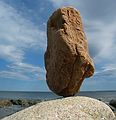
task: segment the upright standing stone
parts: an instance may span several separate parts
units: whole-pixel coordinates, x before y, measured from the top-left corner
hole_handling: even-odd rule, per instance
[[[94,72],[94,69],[93,62],[89,55],[87,41],[84,32],[81,18],[79,12],[75,9],[71,7],[64,7],[55,11],[49,19],[47,25],[47,49],[45,53],[44,60],[45,58],[46,77],[47,83],[50,89],[57,94],[63,96],[71,96],[78,92],[82,83],[84,79],[84,78],[92,76]]]

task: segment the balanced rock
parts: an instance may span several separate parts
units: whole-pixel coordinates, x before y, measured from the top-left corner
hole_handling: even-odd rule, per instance
[[[16,113],[1,120],[114,120],[115,118],[115,116],[111,109],[104,103],[95,99],[90,98],[86,97],[81,97],[77,96],[79,97],[66,97],[68,98],[54,100],[43,102]]]
[[[71,7],[64,7],[55,11],[49,19],[47,25],[47,49],[45,53],[44,60],[45,58],[46,77],[47,83],[50,89],[57,94],[63,96],[71,96],[78,92],[82,83],[84,79],[84,78],[92,76],[94,72],[94,69],[93,62],[89,55],[88,50],[88,46],[85,34],[84,33],[82,22],[79,12],[75,9]]]

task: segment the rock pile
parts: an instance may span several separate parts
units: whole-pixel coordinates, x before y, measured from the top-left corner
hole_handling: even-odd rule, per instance
[[[92,76],[94,72],[94,67],[93,62],[89,55],[88,51],[88,47],[86,37],[84,33],[82,22],[79,12],[75,9],[71,7],[64,7],[55,11],[49,19],[47,25],[47,39],[48,37],[47,45],[47,49],[45,53],[45,59],[46,77],[47,83],[50,89],[57,94],[63,96],[71,96],[78,92],[82,83],[84,79],[84,78]]]

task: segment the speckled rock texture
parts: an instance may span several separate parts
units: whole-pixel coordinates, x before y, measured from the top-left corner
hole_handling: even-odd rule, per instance
[[[89,55],[88,48],[88,46],[81,19],[80,14],[77,10],[71,7],[64,7],[55,11],[49,19],[47,25],[47,51],[46,49],[44,60],[45,58],[46,77],[47,83],[50,89],[55,93],[62,96],[72,96],[79,91],[81,85],[84,79],[84,78],[92,76],[94,72],[94,67],[93,62]]]
[[[95,99],[90,98],[86,97],[82,97],[79,96],[75,97],[71,97],[60,99],[43,102],[28,108],[3,119],[1,120],[115,120],[115,116],[114,114],[109,107],[104,103]]]

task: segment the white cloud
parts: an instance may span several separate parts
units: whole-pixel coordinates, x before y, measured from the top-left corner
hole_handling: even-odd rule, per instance
[[[92,90],[97,91],[103,90],[101,91],[106,90],[115,90],[116,88],[116,64],[108,64],[104,66],[103,67],[95,72],[94,76],[90,77],[92,78],[85,79],[81,89],[86,91],[90,90],[88,91],[94,91]]]
[[[31,73],[32,72],[45,73],[45,72],[44,68],[39,67],[31,65],[32,64],[22,63],[18,63],[16,64],[8,65],[8,69],[9,68],[14,71],[17,70],[21,72],[25,72],[29,71]]]
[[[114,57],[115,53],[116,46],[115,48],[115,44],[116,45],[114,38],[115,36],[116,27],[115,29],[116,22],[112,22],[112,24],[103,23],[103,21],[93,21],[95,22],[89,21],[85,21],[85,28],[88,40],[88,41],[90,48],[92,47],[91,51],[89,51],[94,53],[92,53],[95,58],[94,58],[97,62],[98,58],[100,62],[101,58],[102,60],[105,59],[111,59],[111,57]]]
[[[20,63],[16,64],[8,65],[8,69],[9,67],[11,71],[15,72],[16,71],[23,74],[28,73],[28,74],[32,74],[36,76],[38,76],[38,77],[43,75],[43,78],[40,80],[44,80],[43,79],[45,80],[44,76],[45,76],[45,70],[43,66],[43,68],[41,67],[34,66],[30,64],[24,63]]]
[[[115,62],[116,56],[115,52],[116,50],[115,34],[116,32],[116,22],[112,21],[112,23],[105,23],[104,21],[100,21],[96,20],[97,21],[85,21],[85,29],[88,40],[90,51],[91,55],[92,55],[96,66],[95,71],[96,71],[93,77],[93,80],[97,81],[98,84],[102,83],[102,82],[107,86],[106,89],[110,88],[114,89],[114,87],[112,88],[111,84],[111,80],[113,85],[113,82],[115,85],[116,71],[116,60]],[[110,85],[111,86],[106,85],[105,82]],[[102,84],[101,86],[103,87]],[[112,66],[111,64],[112,62]],[[94,81],[93,82],[94,84]]]
[[[15,57],[15,52],[17,55],[17,51],[23,51],[24,53],[24,49],[31,49],[44,50],[46,46],[46,36],[45,31],[40,30],[30,21],[22,17],[18,12],[18,11],[9,5],[1,1],[0,2],[0,45],[8,47],[9,51],[12,51],[13,46],[16,50],[16,51],[14,49],[14,55]],[[5,58],[7,59],[13,59],[12,56],[12,55]],[[8,50],[7,49],[3,49],[1,50],[5,52],[4,53],[8,52],[4,50]]]
[[[6,71],[0,71],[0,77],[2,78],[6,78],[20,80],[33,80],[31,81],[38,80],[45,80],[45,69],[43,68],[34,66],[30,64],[22,63],[18,63],[16,64],[12,64],[7,66],[8,68],[8,70]]]
[[[22,61],[24,57],[23,58],[24,52],[20,49],[19,49],[14,46],[10,45],[0,45],[0,57],[8,61],[9,63],[9,61],[12,62],[17,62],[15,63],[20,62]]]
[[[17,72],[7,71],[0,71],[0,78],[6,78],[10,79],[23,80],[31,80],[30,77],[27,76]]]
[[[6,43],[14,45],[20,47],[32,48],[31,47],[35,48],[35,46],[39,48],[43,48],[42,49],[45,47],[45,43],[46,39],[45,32],[40,30],[30,21],[22,17],[18,12],[18,11],[9,5],[5,4],[7,3],[0,2],[0,32],[1,30],[0,35],[0,43]]]
[[[115,80],[116,79],[112,79],[110,78],[115,78],[116,76],[116,64],[107,64],[109,65],[104,65],[106,66],[102,67],[102,69],[97,72],[96,71],[95,77],[99,78],[97,77],[103,78],[103,77],[110,80],[111,82],[111,80]],[[106,77],[107,76],[109,77]]]
[[[27,63],[22,62],[25,58],[26,50],[34,50],[39,52],[41,50],[45,50],[46,44],[46,35],[45,31],[40,30],[32,21],[30,21],[22,16],[20,14],[17,10],[8,4],[7,5],[4,1],[0,1],[0,58],[1,58],[11,63],[7,66],[7,70],[3,71],[0,71],[0,76],[1,78],[5,78],[21,80],[45,80],[45,72],[44,68],[38,67],[35,66]]]

